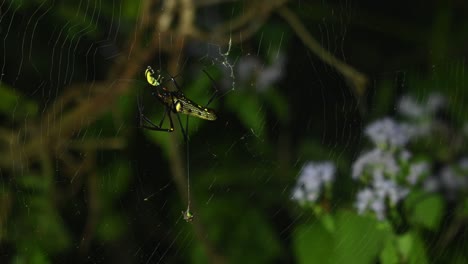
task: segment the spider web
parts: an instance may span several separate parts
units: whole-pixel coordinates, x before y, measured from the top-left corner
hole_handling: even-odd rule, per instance
[[[392,11],[402,9],[397,3],[383,3],[386,8],[349,1],[304,2],[220,1],[27,1],[11,0],[0,3],[0,49],[2,53],[0,83],[0,186],[0,261],[7,263],[89,262],[118,263],[231,262],[249,261],[254,263],[330,261],[385,262],[389,256],[399,256],[401,261],[436,259],[442,262],[466,259],[466,238],[458,234],[466,229],[466,175],[468,171],[466,147],[468,132],[466,104],[465,37],[454,40],[451,24],[466,19],[456,10],[458,3],[441,11],[425,8],[417,19],[411,15],[422,7],[413,2],[398,16]],[[139,129],[137,100],[139,96],[146,116],[158,125],[165,109],[143,75],[148,64],[164,76],[163,86],[174,92],[176,83],[187,98],[204,107],[217,89],[218,95],[209,105],[219,117],[215,122],[189,117],[188,142],[184,142],[178,120],[184,126],[187,115],[172,113],[175,127],[173,134]],[[414,184],[388,181],[394,157],[406,157],[411,153],[404,166],[397,162],[397,169],[417,178]],[[190,201],[194,220],[188,224],[181,213]],[[429,13],[437,16],[431,28],[420,28],[430,17]],[[412,131],[408,138],[400,134],[411,125],[411,129],[429,129]],[[379,172],[383,175],[379,184],[370,184]],[[389,194],[378,196],[384,182]],[[421,41],[430,45],[421,52]],[[410,174],[417,168],[425,172]]]

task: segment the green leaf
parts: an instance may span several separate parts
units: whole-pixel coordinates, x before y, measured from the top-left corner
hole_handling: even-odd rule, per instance
[[[196,264],[202,264],[209,263],[209,259],[210,260],[206,255],[204,246],[200,243],[196,243],[192,248],[191,253],[191,263]]]
[[[52,198],[49,197],[49,193],[41,193],[31,195],[27,194],[23,194],[16,205],[18,213],[9,223],[9,229],[13,241],[18,245],[22,245],[26,248],[32,248],[36,246],[48,253],[58,253],[68,248],[71,244],[70,236],[60,215],[56,207],[53,206]]]
[[[31,243],[29,244],[24,244],[18,247],[19,251],[14,257],[12,261],[13,264],[27,264],[31,263],[38,264],[43,264],[52,263],[48,260],[46,252],[45,252],[37,245]]]
[[[293,242],[295,255],[299,263],[330,263],[330,258],[333,254],[335,242],[333,234],[320,222],[313,222],[315,223],[300,226],[295,229],[293,236]]]
[[[438,229],[440,223],[445,209],[445,205],[442,197],[438,194],[430,194],[423,192],[414,192],[409,195],[404,204],[409,222],[416,226],[421,226],[430,230],[435,231]]]
[[[38,241],[45,250],[50,253],[57,253],[61,252],[66,249],[71,245],[71,241],[70,236],[66,227],[57,210],[51,208],[47,211],[37,212],[36,221],[37,221],[35,230],[33,229],[38,237]],[[49,202],[50,206],[53,202]]]
[[[374,263],[390,237],[391,231],[388,225],[383,224],[372,217],[360,216],[350,212],[340,212],[336,218],[336,223],[337,229],[335,236],[335,246],[332,258],[333,259],[332,263],[349,263],[351,259],[353,263]]]
[[[466,199],[465,197],[462,203],[462,208],[461,213],[462,217],[467,218],[468,218],[468,196]]]
[[[350,263],[351,259],[353,263],[374,263],[392,235],[389,225],[380,223],[373,218],[359,216],[350,212],[339,212],[334,218],[334,229],[330,229],[329,227],[324,225],[324,221],[317,221],[312,224],[301,226],[294,233],[294,249],[297,257],[300,263]]]
[[[168,137],[174,136],[172,134],[178,132],[176,131],[180,128],[176,125],[175,131],[171,133],[162,132],[158,131],[154,131],[146,129],[142,129],[145,131],[143,131],[146,137],[152,142],[162,148],[164,156],[167,158],[169,154],[170,145],[172,140]],[[182,136],[179,142],[183,142]]]
[[[104,199],[110,201],[117,199],[126,191],[128,190],[128,186],[130,182],[130,167],[122,160],[116,160],[112,165],[105,169],[101,170],[100,169],[99,178],[100,193]]]
[[[41,175],[26,174],[16,178],[17,186],[22,187],[18,190],[24,191],[21,195],[17,196],[18,200],[15,203],[14,207],[16,212],[9,223],[9,236],[17,245],[24,244],[26,248],[31,248],[36,245],[40,245],[40,250],[49,253],[57,253],[62,251],[70,246],[70,237],[65,225],[57,209],[53,204],[50,190],[52,187],[51,177],[45,177]],[[33,238],[30,234],[34,234]]]
[[[232,199],[228,200],[215,199],[207,206],[200,208],[202,210],[195,212],[195,217],[203,217],[202,221],[209,227],[209,232],[208,236],[216,243],[223,245],[222,254],[229,259],[228,263],[271,263],[278,259],[281,253],[281,248],[279,240],[274,229],[271,225],[270,218],[273,216],[263,214],[260,210],[250,206],[245,206],[244,201]],[[193,256],[199,256],[194,247]]]
[[[402,236],[398,240],[398,248],[400,253],[403,258],[402,263],[429,263],[427,258],[423,241],[418,234],[414,232],[410,232]]]
[[[16,183],[21,187],[28,190],[32,191],[45,192],[49,192],[52,187],[52,178],[50,177],[44,177],[43,175],[31,174],[25,174],[18,177],[16,177]]]
[[[271,106],[276,116],[281,122],[286,123],[288,120],[290,116],[289,109],[286,101],[284,97],[284,96],[281,95],[277,89],[268,89],[267,92],[263,93],[265,99]]]
[[[14,88],[9,86],[4,83],[0,82],[0,113],[2,113],[9,118],[12,119],[12,118],[23,119],[29,116],[30,117],[36,116],[38,112],[38,108],[37,104],[33,101],[26,98],[22,95],[17,92]]]
[[[323,214],[320,218],[320,220],[323,225],[329,232],[333,232],[336,230],[335,221],[335,220],[332,215],[328,214]]]
[[[388,239],[390,240],[387,240],[385,245],[380,255],[380,259],[382,264],[388,264],[399,263],[399,254],[397,246],[394,240],[392,239]]]
[[[205,105],[215,92],[214,85],[213,81],[219,78],[221,74],[220,70],[214,67],[209,68],[211,69],[204,69],[206,73],[201,69],[197,71],[197,73],[191,81],[186,83],[182,89],[185,95],[191,99],[202,105]],[[217,101],[215,100],[213,103]],[[209,75],[208,77],[207,72]]]
[[[137,116],[135,114],[134,116],[134,111],[136,103],[136,95],[132,93],[130,94],[124,95],[119,97],[116,104],[117,104],[117,111],[118,109],[120,115],[122,115],[122,118],[131,120]]]
[[[137,18],[139,13],[140,3],[132,0],[126,0],[122,1],[122,7],[121,9],[123,18],[127,19],[130,21],[131,21]]]
[[[264,125],[265,125],[265,113],[262,108],[262,105],[258,97],[254,94],[243,92],[239,92],[235,93],[231,93],[230,96],[226,98],[226,103],[228,107],[232,112],[236,114],[239,119],[243,124],[245,128],[250,130],[258,137],[262,138]]]

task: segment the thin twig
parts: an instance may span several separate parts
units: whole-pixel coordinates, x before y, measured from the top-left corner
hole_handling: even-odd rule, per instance
[[[278,9],[278,13],[291,27],[308,48],[313,52],[323,61],[334,68],[343,75],[348,83],[353,89],[353,91],[358,100],[364,95],[366,87],[368,81],[366,76],[349,65],[334,56],[320,45],[318,41],[314,39],[302,23],[293,12],[292,13],[287,7],[283,6]]]
[[[125,140],[122,138],[115,137],[117,138],[111,138],[97,139],[93,138],[82,141],[83,140],[73,140],[68,143],[68,145],[69,149],[84,150],[92,150],[90,151],[106,149],[107,150],[120,150],[125,148],[127,144]]]
[[[101,210],[99,193],[97,173],[95,169],[88,174],[87,188],[88,200],[88,213],[86,223],[82,233],[82,239],[80,245],[80,252],[82,257],[88,256],[88,251],[95,233],[99,218]],[[89,160],[94,163],[95,158],[93,154],[91,157],[88,157]]]

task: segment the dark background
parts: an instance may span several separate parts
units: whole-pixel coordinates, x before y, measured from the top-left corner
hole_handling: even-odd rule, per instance
[[[333,198],[322,205],[323,210],[354,222],[353,203],[355,188],[350,177],[350,166],[367,142],[362,136],[362,129],[369,121],[395,113],[395,103],[402,94],[412,94],[422,101],[435,89],[449,97],[449,107],[443,118],[459,128],[466,123],[466,57],[468,50],[468,2],[460,1],[238,1],[186,1],[195,4],[194,19],[186,24],[183,4],[178,2],[173,10],[166,1],[84,1],[3,1],[0,5],[0,48],[1,52],[0,103],[0,259],[2,263],[141,263],[220,262],[237,263],[306,262],[327,260],[326,256],[303,257],[301,248],[314,246],[301,241],[308,224],[324,221],[316,213],[300,207],[290,199],[297,175],[304,162],[311,160],[332,160],[338,165],[338,177]],[[189,148],[190,188],[194,221],[186,224],[180,212],[187,209],[187,176],[186,149],[177,120],[174,133],[148,131],[138,127],[137,96],[141,100],[146,115],[158,123],[165,109],[153,96],[144,76],[147,65],[160,70],[166,79],[165,86],[174,89],[169,77],[173,75],[186,96],[200,105],[205,105],[216,87],[220,95],[210,105],[220,117],[214,122],[190,118]],[[458,236],[440,246],[438,235],[452,229],[448,205],[439,229],[422,233],[417,252],[429,260],[443,263],[466,260],[466,237]],[[380,250],[367,250],[365,242],[359,254],[366,255],[364,263],[382,261]],[[346,242],[360,241],[374,231],[355,236],[343,230]],[[399,223],[392,230],[395,235],[419,229]],[[306,37],[312,37],[328,54],[305,43]],[[273,67],[279,68],[261,86],[258,81]],[[160,23],[163,16],[170,16],[173,20],[166,28]],[[293,19],[306,29],[305,33],[294,30]],[[457,230],[467,230],[465,217]],[[349,250],[342,256],[357,254]],[[343,71],[343,63],[352,73]]]

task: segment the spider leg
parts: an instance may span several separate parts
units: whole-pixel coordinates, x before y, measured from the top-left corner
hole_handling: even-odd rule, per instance
[[[165,111],[161,120],[159,124],[159,127],[162,127],[162,125],[165,119],[166,115],[168,115],[168,113],[170,117],[170,115],[169,111],[170,111],[168,107],[165,107]],[[172,121],[171,123],[171,127],[173,127],[172,125]]]
[[[215,82],[213,78],[210,75],[205,69],[201,70],[206,74],[211,81],[211,85],[212,87],[215,91],[211,97],[208,101],[208,103],[204,106],[207,107],[208,107],[211,102],[216,98],[219,92],[219,90],[215,84]],[[181,90],[176,80],[174,79],[178,76],[169,76],[172,78],[170,78],[176,88],[178,92],[181,92]]]
[[[170,76],[171,78],[171,80],[175,86],[178,91],[181,92],[181,90],[175,79],[175,77],[178,77],[176,76]]]
[[[215,91],[212,96],[209,100],[207,104],[204,106],[207,107],[216,97],[219,92],[219,90],[215,84],[214,80],[205,69],[201,70],[206,74],[211,81],[211,83],[212,87]]]
[[[175,129],[174,128],[172,120],[170,113],[170,109],[166,106],[165,111],[161,121],[160,122],[159,126],[155,124],[147,117],[143,114],[143,110],[144,108],[141,103],[139,97],[137,97],[137,101],[139,113],[139,127],[147,129],[156,131],[171,132]],[[170,128],[162,128],[162,125],[166,115],[169,115],[170,124]]]
[[[182,122],[179,114],[176,114],[181,130],[184,140],[184,141],[187,145],[188,139],[188,114],[186,117],[186,125],[184,130],[184,125],[183,127]],[[171,95],[172,105],[176,105],[175,104],[174,96],[172,95]],[[172,125],[172,121],[171,119],[171,123]]]

